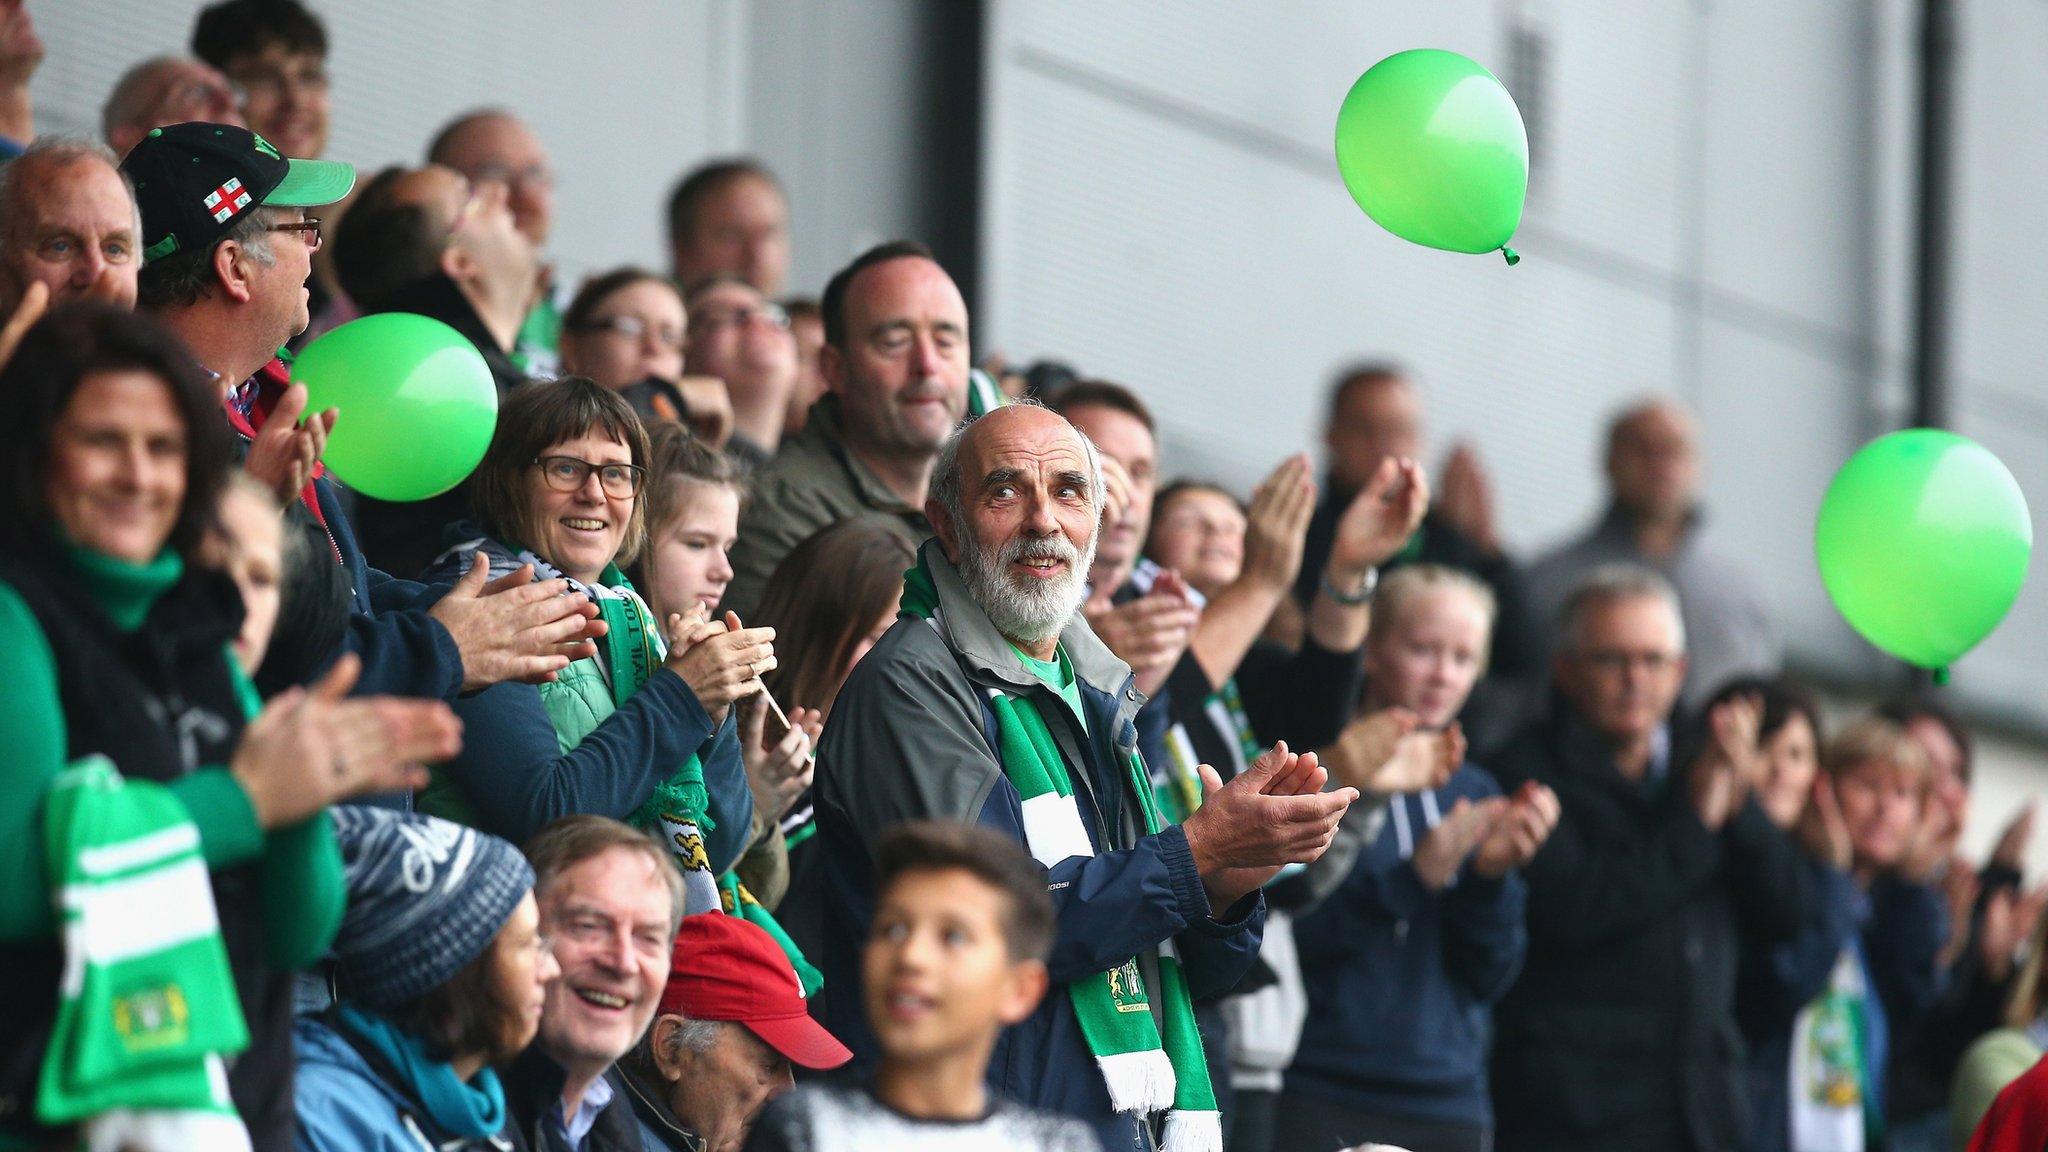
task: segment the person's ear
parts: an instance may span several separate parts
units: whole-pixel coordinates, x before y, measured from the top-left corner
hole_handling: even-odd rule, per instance
[[[680,1061],[673,1059],[671,1053],[676,1049],[671,1040],[684,1023],[680,1016],[663,1013],[657,1015],[649,1031],[647,1039],[650,1057],[659,1076],[666,1082],[672,1083],[680,1081],[684,1073]]]
[[[844,354],[840,348],[828,341],[820,346],[818,357],[818,365],[821,377],[825,383],[827,392],[833,394],[843,394],[846,369]]]
[[[441,272],[457,283],[463,283],[474,274],[476,268],[475,261],[461,244],[452,242],[444,244],[439,256],[438,263]]]
[[[227,241],[216,245],[211,256],[211,268],[215,283],[227,298],[237,303],[248,303],[254,296],[252,277],[257,261],[239,241]]]
[[[1037,960],[1025,960],[1011,964],[998,1006],[998,1017],[1005,1027],[1016,1025],[1028,1018],[1042,1000],[1049,986],[1049,974],[1045,964]]]

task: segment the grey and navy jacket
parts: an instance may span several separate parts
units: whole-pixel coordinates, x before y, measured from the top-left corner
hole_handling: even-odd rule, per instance
[[[1134,717],[1144,701],[1127,666],[1098,641],[1078,612],[1061,635],[1089,721],[1085,735],[1056,694],[1029,671],[975,602],[935,541],[922,546],[938,593],[939,611],[932,620],[901,618],[855,668],[839,696],[823,736],[817,774],[817,841],[826,861],[824,1021],[855,1051],[856,1069],[873,1064],[875,1046],[856,992],[859,987],[859,959],[873,909],[872,842],[883,829],[909,819],[948,819],[981,823],[1024,842],[1021,799],[1001,770],[990,688],[1037,699],[1066,761],[1096,856],[1071,858],[1049,869],[1048,885],[1057,913],[1057,934],[1049,964],[1053,987],[1033,1016],[1003,1034],[989,1066],[989,1085],[1010,1099],[1090,1121],[1109,1152],[1148,1148],[1149,1140],[1136,1117],[1115,1113],[1064,986],[1069,980],[1114,968],[1136,955],[1148,970],[1156,946],[1173,939],[1195,999],[1228,991],[1255,960],[1266,910],[1258,893],[1212,917],[1204,885],[1180,827],[1144,836],[1125,764],[1136,748]]]

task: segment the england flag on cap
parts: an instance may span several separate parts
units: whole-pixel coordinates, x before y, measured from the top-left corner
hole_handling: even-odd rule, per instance
[[[203,204],[212,214],[215,222],[226,222],[251,203],[251,195],[244,189],[240,178],[236,177],[229,180],[204,198]]]

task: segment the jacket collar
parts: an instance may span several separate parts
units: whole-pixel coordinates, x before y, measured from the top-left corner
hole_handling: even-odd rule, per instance
[[[954,564],[947,559],[936,537],[921,545],[922,555],[930,569],[940,606],[941,625],[949,645],[974,665],[975,669],[1023,691],[1041,684],[973,598]],[[1079,681],[1134,711],[1137,705],[1135,690],[1127,687],[1133,678],[1130,668],[1097,638],[1081,613],[1077,611],[1061,632],[1060,641]]]
[[[841,420],[841,405],[838,395],[827,394],[813,404],[803,429],[795,440],[839,461],[853,483],[863,503],[878,510],[899,514],[923,515],[923,509],[908,504],[852,453],[846,443]]]
[[[669,1147],[685,1149],[689,1152],[705,1152],[704,1139],[681,1122],[663,1099],[659,1087],[647,1083],[636,1069],[623,1062],[616,1070],[635,1114],[643,1124],[658,1131],[664,1138]]]
[[[453,328],[478,350],[485,360],[498,387],[501,392],[523,381],[526,375],[510,360],[509,350],[502,348],[457,284],[445,274],[438,272],[399,289],[381,303],[375,312],[408,312],[439,320]]]

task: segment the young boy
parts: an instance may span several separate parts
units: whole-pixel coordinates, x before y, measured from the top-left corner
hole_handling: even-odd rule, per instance
[[[999,1031],[1028,1017],[1046,992],[1055,921],[1043,870],[1013,841],[973,825],[921,822],[900,825],[881,838],[875,855],[877,904],[863,960],[863,999],[881,1054],[872,1082],[856,1090],[806,1085],[769,1105],[747,1145],[748,1152],[910,1152],[966,1149],[988,1152],[1100,1152],[1088,1126],[998,1099],[986,1087],[987,1068]]]

